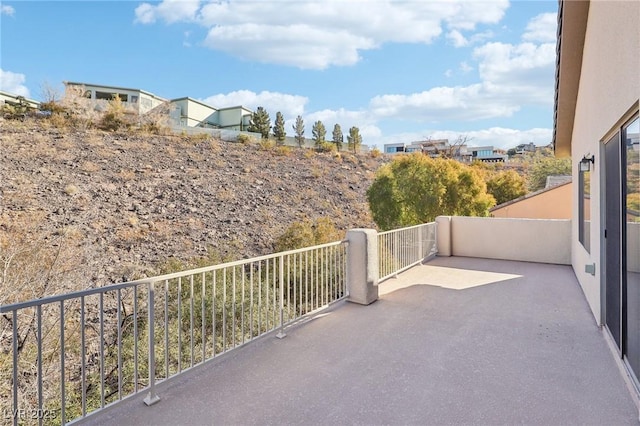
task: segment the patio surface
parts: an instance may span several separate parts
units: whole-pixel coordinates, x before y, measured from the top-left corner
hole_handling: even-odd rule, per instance
[[[368,307],[344,302],[287,329],[287,337],[281,340],[270,334],[159,386],[160,402],[150,407],[143,405],[145,392],[86,419],[82,424],[103,425],[249,425],[290,424],[321,425],[352,424],[363,425],[448,424],[615,425],[638,424],[638,409],[601,330],[597,326],[570,266],[453,257],[433,259],[379,285],[380,299]]]

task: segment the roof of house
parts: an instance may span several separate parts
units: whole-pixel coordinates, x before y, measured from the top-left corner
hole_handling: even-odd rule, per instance
[[[22,96],[21,95],[16,94],[0,90],[0,98],[5,99],[10,99],[13,101],[18,102],[18,98]],[[25,102],[36,106],[40,104],[40,102],[23,96]]]
[[[167,99],[144,90],[136,88],[129,88],[117,86],[113,86],[101,84],[94,84],[90,83],[78,82],[62,81],[66,85],[78,86],[95,87],[99,87],[103,88],[119,90],[128,91],[133,91],[143,93],[161,100],[167,101]]]
[[[202,101],[189,97],[181,97],[179,98],[171,99],[170,102],[175,102],[185,100],[196,103],[203,106],[210,108],[214,110],[218,110],[218,108],[216,108]]]
[[[547,176],[545,187],[546,188],[548,188],[564,184],[572,181],[572,176],[570,175],[549,175],[551,176]]]
[[[522,201],[542,194],[558,188],[563,186],[571,184],[571,178],[569,181],[559,184],[554,185],[556,186],[548,186],[540,190],[530,193],[524,195],[520,197],[506,202],[495,206],[489,209],[489,213],[494,211]]]

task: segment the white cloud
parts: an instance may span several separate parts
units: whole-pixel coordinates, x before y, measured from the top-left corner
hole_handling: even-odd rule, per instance
[[[24,74],[16,73],[9,71],[5,71],[0,68],[0,90],[14,94],[23,96],[28,97],[30,96],[29,89],[23,84],[26,82],[26,78]]]
[[[305,106],[308,102],[308,98],[302,96],[266,91],[258,93],[248,90],[241,90],[223,94],[218,94],[207,97],[203,101],[217,108],[222,108],[241,105],[254,110],[259,106],[264,107],[269,113],[272,120],[275,120],[275,116],[278,111],[282,113],[285,119],[299,115],[303,115]]]
[[[201,6],[198,1],[165,0],[157,5],[145,3],[135,8],[136,21],[147,25],[161,19],[168,23],[180,21],[190,21],[209,28],[204,46],[250,60],[287,65],[309,69],[324,69],[330,66],[348,66],[359,62],[362,51],[378,48],[386,43],[431,43],[447,28],[462,36],[460,30],[473,30],[477,24],[497,23],[501,20],[509,4],[507,0],[496,0],[485,2],[458,0],[447,2],[429,2],[425,1],[408,3],[389,0],[370,1],[316,0],[293,2],[259,2],[239,1],[209,2]]]
[[[387,94],[374,97],[370,101],[371,113],[380,118],[398,118],[428,122],[440,122],[446,120],[475,120],[502,117],[510,117],[526,105],[550,106],[553,101],[553,84],[555,61],[555,42],[537,44],[530,42],[515,44],[491,42],[477,47],[473,51],[473,57],[477,62],[479,82],[464,86],[441,86],[410,94]],[[526,35],[537,29],[544,27],[548,30],[551,14],[543,14],[532,19],[527,27]],[[467,74],[474,68],[464,60],[460,65],[460,71]],[[541,38],[545,32],[536,32],[537,36],[528,38]],[[451,71],[447,71],[444,75],[452,75]],[[449,34],[460,34],[453,31]]]
[[[241,25],[215,27],[210,30],[204,42],[205,46],[218,50],[246,59],[267,63],[276,63],[293,66],[305,69],[323,69],[333,65],[352,65],[360,60],[358,50],[373,48],[375,44],[371,39],[355,36],[344,31],[329,32],[302,24],[282,26],[251,24],[239,24]]]
[[[168,23],[173,23],[181,21],[191,21],[195,19],[200,6],[200,0],[164,0],[156,6],[146,3],[139,5],[135,10],[135,22],[145,24],[150,24],[159,20],[163,20]]]
[[[473,67],[469,65],[466,61],[464,61],[459,64],[459,67],[462,73],[468,73],[473,70]]]
[[[533,18],[528,24],[526,30],[522,38],[527,41],[549,43],[555,43],[557,35],[557,13],[544,13]]]
[[[452,30],[447,34],[447,38],[451,41],[455,48],[456,47],[463,47],[468,45],[469,41],[457,30]]]
[[[13,17],[15,13],[15,9],[12,6],[8,5],[0,5],[0,15],[5,15]]]

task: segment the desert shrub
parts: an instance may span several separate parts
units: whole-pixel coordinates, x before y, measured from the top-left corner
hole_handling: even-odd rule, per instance
[[[265,151],[269,151],[273,150],[276,146],[276,142],[274,140],[270,139],[261,139],[258,143],[259,149]]]
[[[322,142],[316,148],[318,152],[332,152],[337,151],[337,148],[335,144],[328,142]]]
[[[292,148],[288,146],[282,145],[278,145],[280,146],[277,146],[274,152],[276,155],[283,156],[290,156],[292,153]]]
[[[308,219],[301,222],[295,222],[288,227],[276,240],[275,247],[276,251],[282,251],[298,249],[340,240],[344,238],[344,233],[338,230],[331,219],[326,217],[321,217],[314,222]]]
[[[379,158],[382,154],[382,152],[376,147],[374,147],[369,153],[372,158]]]
[[[246,145],[251,143],[254,142],[254,138],[252,136],[245,134],[238,134],[238,135],[236,138],[237,142],[242,143],[240,144]]]
[[[99,126],[102,130],[115,131],[123,127],[131,127],[132,121],[127,112],[124,105],[117,94],[111,101],[109,101],[107,110],[102,117],[100,121]]]

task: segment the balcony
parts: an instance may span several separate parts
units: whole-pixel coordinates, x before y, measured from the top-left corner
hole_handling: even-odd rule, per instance
[[[283,311],[260,336],[252,331],[246,343],[218,352],[204,348],[202,357],[193,362],[194,346],[188,344],[184,370],[153,383],[136,383],[136,391],[77,421],[86,424],[570,424],[638,424],[636,402],[604,334],[596,324],[569,264],[568,254],[570,222],[508,219],[438,218],[437,241],[439,257],[431,256],[435,238],[432,225],[379,234],[373,231],[351,230],[346,242],[340,242],[310,254],[274,255],[276,260],[250,260],[255,276],[261,276],[256,267],[285,272],[286,279],[267,280],[272,291],[269,307],[288,300],[280,282],[306,282],[296,271],[327,271],[308,275],[320,278],[316,300],[326,300],[306,310],[299,303]],[[348,295],[341,292],[342,277],[347,284]],[[2,312],[15,312],[15,307],[2,307]],[[376,276],[389,277],[376,285]],[[156,348],[158,358],[162,361],[162,348]],[[317,259],[312,265],[301,259]],[[165,374],[156,367],[156,377]],[[190,331],[200,327],[191,322]],[[302,292],[291,299],[300,301]]]

